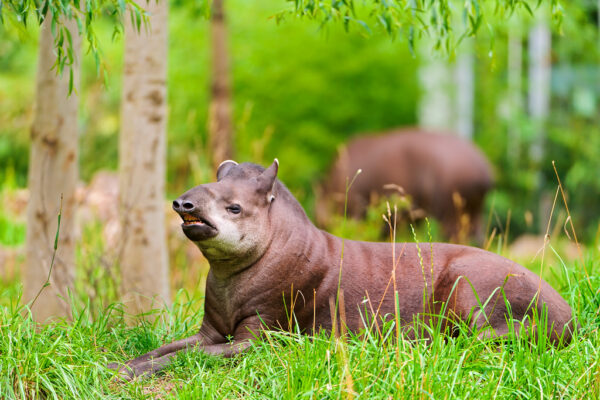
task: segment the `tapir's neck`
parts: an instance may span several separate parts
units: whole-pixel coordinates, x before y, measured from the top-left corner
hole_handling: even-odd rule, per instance
[[[303,252],[308,240],[321,232],[310,220],[299,203],[288,190],[283,187],[278,191],[278,195],[270,206],[268,234],[260,242],[260,247],[246,254],[226,254],[210,248],[204,249],[200,246],[211,267],[212,276],[224,284],[231,279],[256,266],[260,267],[266,258],[266,264],[282,259],[291,254],[298,254]]]
[[[328,264],[324,260],[338,257],[340,239],[317,228],[306,215],[301,207],[294,199],[295,205],[299,208],[289,208],[290,203],[281,202],[278,207],[274,205],[272,212],[271,221],[272,232],[266,250],[256,262],[247,270],[250,275],[257,271],[264,273],[272,272],[273,276],[282,275],[293,277],[297,275],[300,270],[309,271]]]

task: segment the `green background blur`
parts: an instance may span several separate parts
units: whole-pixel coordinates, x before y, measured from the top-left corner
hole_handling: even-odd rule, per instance
[[[267,164],[276,156],[281,162],[280,177],[298,198],[312,217],[314,199],[313,188],[324,175],[339,146],[355,134],[380,131],[398,126],[415,125],[420,92],[417,73],[422,60],[410,53],[406,42],[377,33],[368,36],[333,26],[321,29],[317,23],[289,18],[278,26],[272,16],[286,5],[280,0],[254,2],[227,0],[233,91],[236,160]],[[550,161],[555,161],[568,193],[568,201],[578,230],[587,241],[596,239],[600,212],[600,149],[598,40],[593,2],[578,1],[565,18],[562,35],[553,33],[551,114],[547,126],[543,160],[537,164],[529,156],[529,149],[535,138],[533,125],[524,109],[518,118],[520,143],[508,144],[507,121],[503,113],[507,99],[507,34],[501,27],[491,34],[483,28],[475,43],[475,131],[473,140],[487,155],[494,167],[498,186],[487,202],[488,211],[493,208],[492,224],[503,226],[511,209],[511,235],[540,229],[536,210],[543,195],[553,197],[557,182]],[[210,86],[210,42],[208,21],[186,1],[171,2],[169,59],[168,196],[173,197],[189,187],[212,179],[206,148],[207,115]],[[37,27],[24,32],[7,31],[0,26],[0,178],[4,187],[26,187],[29,150],[28,139],[33,110],[37,51]],[[97,170],[117,168],[122,39],[112,40],[112,28],[100,21],[97,28],[100,33],[106,79],[97,75],[94,59],[84,56],[80,95],[80,166],[82,179],[87,182]],[[524,38],[523,98],[526,105],[527,73],[527,42]],[[510,157],[509,148],[520,149],[520,157]],[[521,29],[525,33],[531,21],[522,19]],[[525,217],[529,211],[533,217],[533,223]]]

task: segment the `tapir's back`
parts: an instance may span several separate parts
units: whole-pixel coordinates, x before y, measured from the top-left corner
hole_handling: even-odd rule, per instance
[[[347,145],[347,160],[342,161],[343,167],[339,168],[344,175],[351,175],[360,167],[363,175],[356,180],[356,190],[380,191],[384,184],[393,183],[401,185],[409,193],[417,193],[434,190],[434,186],[430,187],[425,185],[435,185],[436,190],[451,191],[466,191],[472,186],[490,187],[493,179],[490,167],[483,154],[471,143],[451,134],[438,134],[428,133],[417,130],[402,130],[379,136],[359,137]]]

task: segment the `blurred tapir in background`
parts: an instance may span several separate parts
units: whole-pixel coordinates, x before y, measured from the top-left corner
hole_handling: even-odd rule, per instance
[[[558,345],[570,343],[573,328],[571,308],[557,292],[537,275],[518,264],[496,254],[472,247],[439,243],[375,243],[343,240],[315,227],[291,193],[277,178],[278,162],[265,169],[255,164],[227,161],[218,168],[217,181],[192,188],[173,202],[173,209],[181,216],[183,233],[199,247],[210,264],[206,284],[203,325],[196,335],[168,344],[128,362],[120,368],[120,375],[127,379],[140,374],[152,373],[162,368],[180,351],[197,349],[209,354],[230,356],[249,347],[251,341],[264,330],[284,329],[310,333],[321,330],[341,332],[345,329],[357,333],[364,329],[377,330],[383,320],[396,319],[407,338],[428,338],[429,333],[418,334],[419,321],[429,324],[440,320],[443,332],[455,336],[462,325],[483,338],[501,336],[525,328],[541,327],[539,335]],[[534,320],[532,316],[545,314],[547,319]]]
[[[493,185],[493,175],[489,164],[482,152],[470,142],[453,135],[429,133],[415,128],[398,130],[378,135],[361,136],[353,139],[341,149],[323,185],[319,189],[315,208],[317,225],[327,227],[332,212],[343,215],[347,178],[351,181],[359,168],[363,171],[356,178],[349,191],[347,201],[347,216],[358,219],[363,217],[373,198],[398,194],[399,189],[410,197],[413,211],[424,211],[425,215],[434,217],[441,223],[444,235],[452,241],[464,242],[467,237],[473,237],[481,244],[483,240],[481,213],[485,195]],[[412,216],[424,213],[415,212]]]

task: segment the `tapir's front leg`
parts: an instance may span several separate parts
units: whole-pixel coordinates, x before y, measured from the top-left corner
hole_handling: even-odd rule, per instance
[[[112,363],[108,364],[108,368],[113,369],[118,369],[120,377],[126,380],[129,380],[136,376],[141,375],[149,371],[148,367],[158,360],[170,354],[174,354],[178,351],[190,349],[203,346],[207,340],[205,336],[199,333],[190,337],[176,341],[160,347],[139,357],[126,362],[125,364],[117,363]],[[155,370],[158,371],[160,367]]]
[[[164,368],[179,351],[199,350],[211,355],[218,355],[226,357],[230,357],[243,351],[250,346],[250,341],[253,337],[253,333],[248,324],[241,323],[234,334],[234,341],[230,342],[207,323],[203,323],[199,333],[190,337],[176,341],[160,347],[148,353],[129,361],[124,364],[114,363],[109,364],[108,367],[112,369],[119,369],[119,376],[126,380],[131,380],[136,376],[152,374]]]
[[[121,363],[110,363],[107,368],[119,370],[119,376],[124,379],[129,380],[136,376],[153,371],[157,371],[166,365],[166,363],[159,367],[156,361],[171,354],[174,354],[179,351],[200,348],[226,342],[226,338],[219,334],[208,321],[204,321],[199,331],[196,335],[167,344],[123,364]],[[157,364],[153,369],[149,367],[155,364]]]
[[[147,357],[149,353],[136,359],[132,360],[120,368],[119,373],[120,377],[126,380],[130,380],[137,376],[147,375],[151,375],[161,370],[171,362],[178,352],[183,351],[193,350],[197,349],[207,354],[214,355],[218,355],[226,357],[230,357],[243,351],[251,345],[249,340],[238,342],[223,343],[210,345],[193,344],[183,345],[180,348],[172,345],[187,341],[193,338],[188,338],[178,342],[174,342],[163,347],[171,346],[172,351],[168,352],[161,356],[155,356]],[[178,348],[176,351],[172,349]]]

